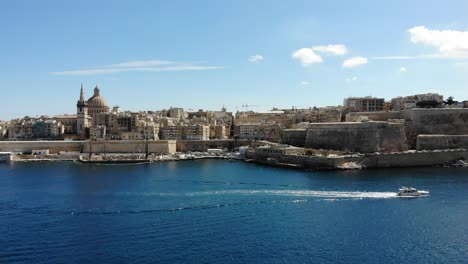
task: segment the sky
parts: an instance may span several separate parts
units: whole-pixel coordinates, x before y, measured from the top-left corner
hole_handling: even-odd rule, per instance
[[[347,96],[378,96],[389,100],[394,97],[429,92],[435,92],[461,100],[468,100],[468,1],[395,0],[391,1],[294,1],[252,0],[224,1],[214,0],[122,1],[2,0],[0,4],[0,120],[29,116],[75,113],[81,83],[85,89],[85,96],[90,97],[96,84],[111,106],[118,105],[124,110],[155,110],[174,107],[217,110],[226,105],[229,111],[244,110],[267,110],[273,107],[283,108],[340,105]]]

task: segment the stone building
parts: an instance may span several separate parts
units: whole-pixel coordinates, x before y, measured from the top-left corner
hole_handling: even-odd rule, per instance
[[[418,103],[420,102],[427,101],[435,101],[439,103],[441,105],[443,105],[443,95],[440,95],[436,93],[428,93],[424,94],[418,94],[409,96],[393,98],[391,101],[392,109],[394,110],[398,110],[411,109],[416,108]]]
[[[168,117],[173,118],[177,120],[179,120],[183,119],[184,115],[184,111],[183,108],[175,108],[171,107],[168,111]]]
[[[383,111],[385,102],[384,98],[371,97],[367,96],[369,97],[349,97],[344,99],[343,106],[347,111],[352,112],[366,112],[379,111]]]
[[[166,140],[182,140],[182,127],[180,126],[176,126],[173,125],[169,126],[165,126],[160,129],[160,131],[161,139]]]
[[[77,133],[77,115],[64,115],[60,116],[54,116],[50,118],[61,123],[64,127],[64,135],[76,135]],[[89,116],[88,119],[89,121]]]
[[[230,136],[230,128],[229,126],[219,125],[211,125],[210,128],[210,139],[228,139]]]
[[[27,118],[12,121],[9,125],[8,130],[8,140],[24,140],[47,139],[60,139],[64,132],[64,127],[61,123],[54,120],[49,120],[37,119],[26,117]]]
[[[245,112],[237,112],[235,116],[234,125],[248,124],[279,124],[284,126],[289,127],[294,123],[291,116],[290,116],[281,110],[272,110],[274,111],[260,112],[247,111]]]
[[[280,142],[282,138],[283,131],[285,128],[285,126],[280,124],[243,124],[234,126],[234,136],[239,139],[248,140],[265,140],[275,142]]]
[[[209,140],[210,132],[210,128],[209,126],[201,125],[191,125],[187,126],[183,126],[182,129],[182,139],[187,140]]]
[[[6,139],[5,138],[7,134],[8,129],[7,128],[7,124],[5,123],[0,123],[0,140]]]
[[[92,126],[90,129],[90,140],[97,141],[101,140],[105,140],[106,136],[106,127],[104,126]]]

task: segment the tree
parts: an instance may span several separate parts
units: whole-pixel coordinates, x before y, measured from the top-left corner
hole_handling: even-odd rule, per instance
[[[446,105],[452,105],[458,102],[454,101],[452,96],[450,96],[450,98],[449,96],[445,102]]]
[[[421,101],[415,104],[419,108],[435,108],[440,107],[441,103],[435,100],[427,100],[425,101]]]

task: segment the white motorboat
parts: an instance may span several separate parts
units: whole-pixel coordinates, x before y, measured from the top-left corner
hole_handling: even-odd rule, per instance
[[[398,193],[397,194],[398,196],[405,197],[414,197],[429,196],[430,192],[428,191],[422,190],[418,190],[414,188],[410,187],[406,187],[404,186],[400,188]]]

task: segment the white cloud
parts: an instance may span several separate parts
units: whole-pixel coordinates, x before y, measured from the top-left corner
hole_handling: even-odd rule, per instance
[[[303,81],[300,83],[302,86],[306,86],[310,84],[308,81]]]
[[[317,63],[322,63],[323,61],[322,57],[316,54],[312,49],[308,48],[303,48],[293,52],[292,57],[292,58],[300,60],[304,66],[306,66]]]
[[[372,57],[373,60],[404,60],[423,59],[430,58],[432,59],[441,58],[440,55],[436,54],[426,54],[424,55],[415,55],[411,56],[407,55],[387,56],[382,56]]]
[[[147,60],[149,61],[135,61],[123,62],[121,63],[108,65],[107,67],[146,67],[159,66],[166,65],[177,64],[177,63],[169,61],[151,60]]]
[[[360,65],[363,65],[368,63],[368,59],[364,57],[353,57],[344,61],[342,66],[345,68],[351,68],[356,67]]]
[[[151,60],[149,61],[134,61],[118,63],[95,68],[87,69],[71,70],[63,71],[51,72],[51,74],[56,75],[91,75],[110,74],[124,72],[158,72],[181,71],[191,71],[214,70],[223,69],[223,66],[209,66],[197,65],[189,63],[174,62],[166,61],[159,61]]]
[[[401,72],[407,72],[407,68],[406,67],[402,67],[398,70]]]
[[[257,55],[250,56],[248,59],[248,61],[253,62],[259,62],[264,60],[264,57],[262,55],[256,54]]]
[[[333,54],[334,55],[344,55],[348,52],[347,47],[341,44],[337,44],[339,45],[332,45],[320,46],[316,46],[312,47],[312,50],[317,52]]]
[[[346,82],[350,83],[351,82],[357,81],[358,79],[358,77],[354,76],[355,77],[347,78],[346,77]]]
[[[427,28],[423,26],[419,26],[409,29],[408,31],[410,34],[410,38],[413,43],[418,44],[422,44],[439,48],[439,55],[450,58],[464,58],[468,57],[468,31],[442,30],[432,30]]]

